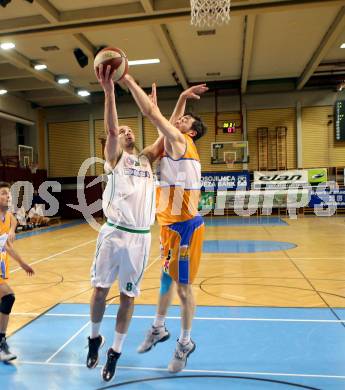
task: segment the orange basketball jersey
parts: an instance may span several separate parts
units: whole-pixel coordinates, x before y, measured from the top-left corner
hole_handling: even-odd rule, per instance
[[[186,149],[185,153],[180,159],[174,160],[165,151],[158,165],[157,172],[158,179],[157,196],[157,220],[160,225],[170,225],[178,222],[182,222],[191,219],[198,214],[198,204],[200,195],[201,177],[201,168],[200,159],[195,145],[191,137],[185,134],[186,144]]]
[[[8,255],[5,249],[5,245],[7,238],[7,236],[10,231],[11,221],[9,212],[8,211],[2,219],[0,216],[0,239],[1,243],[0,252],[0,283],[7,279],[8,279],[9,269],[8,259]]]

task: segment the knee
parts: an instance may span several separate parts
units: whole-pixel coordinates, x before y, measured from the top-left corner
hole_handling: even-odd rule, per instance
[[[95,301],[100,302],[104,302],[106,299],[108,291],[109,290],[97,287],[94,291],[94,295]]]
[[[121,307],[127,309],[131,308],[134,304],[134,297],[130,297],[125,294],[121,293],[120,298],[120,303]]]
[[[0,307],[0,312],[6,315],[8,315],[11,313],[15,300],[15,295],[11,293],[12,294],[8,294],[2,297]]]
[[[185,285],[179,284],[178,283],[177,292],[182,303],[184,303],[188,302],[191,296],[191,290],[189,285]]]

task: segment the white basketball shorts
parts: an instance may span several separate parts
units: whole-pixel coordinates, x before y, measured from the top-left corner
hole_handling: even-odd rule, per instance
[[[102,227],[99,233],[96,248],[95,257],[91,269],[91,284],[93,287],[110,288],[117,278],[118,280],[120,292],[132,297],[137,297],[140,293],[140,285],[149,256],[151,240],[151,235],[149,231],[145,233],[138,233],[133,230],[121,227],[110,226],[107,222]]]

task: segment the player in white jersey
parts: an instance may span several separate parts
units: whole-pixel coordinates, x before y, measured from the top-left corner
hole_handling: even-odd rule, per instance
[[[140,284],[149,255],[151,238],[150,233],[150,227],[154,222],[155,209],[154,204],[154,183],[151,164],[158,156],[162,149],[163,137],[158,138],[154,144],[144,149],[139,155],[136,151],[134,132],[127,126],[119,126],[115,101],[113,75],[109,65],[103,73],[103,67],[101,64],[97,72],[97,77],[105,93],[105,111],[104,115],[105,129],[107,137],[105,147],[105,170],[108,175],[108,181],[103,196],[103,209],[108,221],[102,227],[98,237],[94,262],[91,269],[91,283],[94,289],[90,304],[91,308],[91,334],[89,338],[89,349],[87,357],[87,368],[96,368],[99,358],[98,353],[100,348],[104,343],[104,338],[99,332],[106,305],[106,298],[113,283],[118,279],[120,294],[120,306],[117,314],[115,334],[113,344],[108,350],[106,363],[102,370],[102,376],[105,381],[109,381],[114,377],[117,361],[121,354],[122,348],[132,316],[134,307],[134,298],[140,294]],[[153,89],[153,100],[155,96],[155,89]]]

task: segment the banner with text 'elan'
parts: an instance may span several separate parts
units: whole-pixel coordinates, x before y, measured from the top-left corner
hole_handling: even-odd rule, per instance
[[[254,189],[267,188],[282,188],[304,186],[308,185],[308,170],[289,170],[285,171],[254,171]]]

